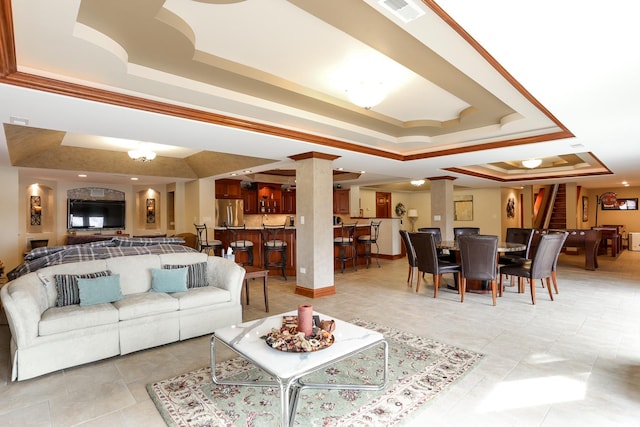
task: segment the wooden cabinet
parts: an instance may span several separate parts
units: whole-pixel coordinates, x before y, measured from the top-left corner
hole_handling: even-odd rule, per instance
[[[258,183],[258,207],[259,213],[281,213],[282,209],[282,195],[281,186],[278,184],[272,184]]]
[[[243,201],[243,210],[244,214],[258,214],[258,199],[257,190],[253,189],[242,189],[241,193]]]
[[[239,180],[227,179],[223,179],[215,181],[215,197],[218,199],[237,199],[241,198],[241,188]]]
[[[292,190],[289,191],[284,191],[282,194],[282,214],[296,214],[296,192]]]
[[[350,214],[350,194],[349,190],[341,189],[335,189],[333,195],[333,212],[340,214]]]

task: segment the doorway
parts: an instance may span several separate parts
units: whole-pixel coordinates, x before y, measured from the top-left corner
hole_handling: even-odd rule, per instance
[[[391,193],[387,192],[376,192],[376,218],[391,218]]]

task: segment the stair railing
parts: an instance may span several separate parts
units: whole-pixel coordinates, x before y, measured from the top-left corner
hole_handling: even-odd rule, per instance
[[[550,195],[550,199],[547,205],[547,210],[546,208],[544,223],[543,228],[546,229],[548,228],[550,223],[557,196],[559,187],[559,184],[555,184],[554,186],[553,184],[552,194]]]

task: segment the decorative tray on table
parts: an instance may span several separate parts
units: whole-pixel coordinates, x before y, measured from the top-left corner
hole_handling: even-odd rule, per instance
[[[311,352],[321,350],[329,347],[335,342],[335,338],[332,333],[335,328],[334,320],[320,321],[319,316],[313,315],[313,335],[307,336],[302,332],[298,332],[297,327],[298,321],[297,316],[283,316],[282,325],[280,329],[272,328],[270,332],[261,337],[271,347],[277,350],[285,352]]]

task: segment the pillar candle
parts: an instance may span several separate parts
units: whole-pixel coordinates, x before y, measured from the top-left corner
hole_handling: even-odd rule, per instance
[[[298,308],[298,328],[297,328],[299,332],[304,332],[305,336],[311,336],[313,332],[313,318],[312,320],[313,313],[313,309],[312,305],[299,305]]]

